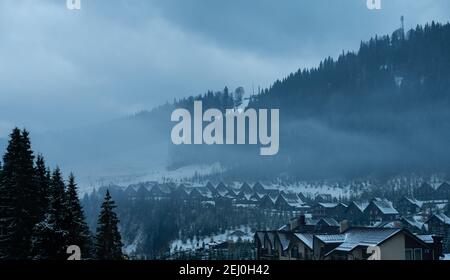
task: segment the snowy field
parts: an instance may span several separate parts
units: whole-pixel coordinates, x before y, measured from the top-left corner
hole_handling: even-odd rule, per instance
[[[210,236],[203,238],[199,238],[195,237],[191,239],[185,241],[178,239],[173,241],[170,245],[170,253],[185,251],[194,251],[203,248],[207,249],[211,246],[217,245],[227,241],[231,241],[236,242],[239,240],[252,242],[254,233],[248,226],[241,226],[241,227],[234,229],[227,230],[223,233]]]

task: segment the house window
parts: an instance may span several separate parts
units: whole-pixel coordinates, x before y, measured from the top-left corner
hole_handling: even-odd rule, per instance
[[[411,249],[406,249],[405,252],[405,259],[407,260],[411,260],[415,259],[413,257],[413,250]]]
[[[422,260],[422,250],[421,248],[418,248],[414,249],[414,260]]]
[[[299,259],[299,251],[297,246],[293,246],[291,250],[291,258]]]

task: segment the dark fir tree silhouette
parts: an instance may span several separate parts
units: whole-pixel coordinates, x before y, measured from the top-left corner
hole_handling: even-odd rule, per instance
[[[119,260],[124,258],[122,251],[122,246],[123,246],[120,233],[118,229],[118,225],[119,221],[115,212],[114,213],[114,208],[116,208],[115,202],[112,199],[108,189],[107,193],[101,207],[101,212],[98,218],[98,224],[96,238],[96,255],[97,259],[102,260]]]
[[[69,184],[67,192],[59,167],[53,173],[46,167],[43,155],[38,155],[35,162],[28,131],[15,128],[10,135],[10,139],[0,167],[0,259],[65,259],[67,246],[72,245],[79,245],[86,255],[90,257],[90,234],[84,219],[84,215],[76,193],[76,186],[73,174],[69,179]]]
[[[67,207],[68,219],[67,228],[68,234],[67,239],[67,243],[71,245],[76,245],[80,247],[83,258],[88,258],[92,257],[91,235],[88,227],[85,221],[85,216],[79,200],[77,190],[77,186],[74,175],[70,174],[67,186]]]
[[[37,199],[39,199],[38,203],[39,211],[39,221],[42,221],[44,218],[48,208],[49,208],[50,199],[50,195],[49,191],[50,187],[50,179],[43,155],[38,155],[36,161],[35,173],[36,177],[36,182],[38,193]]]
[[[50,183],[50,200],[49,207],[45,216],[44,220],[37,224],[34,229],[33,242],[33,255],[34,259],[46,259],[55,260],[67,258],[66,250],[68,246],[73,244],[67,243],[69,223],[68,204],[65,189],[65,185],[59,168],[56,168],[52,175]]]
[[[0,219],[2,222],[2,231],[6,231],[0,242],[1,257],[11,259],[27,259],[31,257],[31,238],[33,226],[39,219],[38,199],[36,183],[35,181],[34,158],[29,139],[29,134],[26,130],[20,131],[17,127],[11,133],[9,142],[3,160],[4,163],[0,185]]]

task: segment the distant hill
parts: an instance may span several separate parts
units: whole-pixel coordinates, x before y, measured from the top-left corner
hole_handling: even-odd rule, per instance
[[[114,182],[140,176],[157,168],[177,168],[190,165],[220,163],[228,170],[223,178],[242,180],[271,179],[278,176],[295,177],[301,179],[324,179],[390,176],[405,172],[450,172],[450,76],[450,24],[431,24],[408,31],[398,30],[392,35],[373,38],[366,42],[362,42],[358,51],[344,53],[336,59],[327,58],[314,69],[302,69],[274,83],[271,87],[250,98],[248,106],[254,108],[280,108],[280,153],[274,157],[259,157],[259,147],[242,145],[228,146],[173,146],[170,140],[170,114],[174,108],[181,107],[191,110],[194,100],[202,99],[205,108],[212,107],[222,109],[241,106],[241,100],[236,95],[239,91],[224,90],[178,100],[150,111],[145,111],[130,117],[79,129],[33,135],[35,150],[44,153],[51,163],[58,163],[68,171],[74,171],[86,182]]]
[[[281,117],[280,153],[276,157],[268,158],[259,157],[254,149],[239,147],[215,148],[199,146],[194,153],[190,148],[180,148],[176,155],[185,162],[191,157],[192,162],[208,160],[212,157],[218,158],[234,167],[229,173],[230,178],[249,179],[253,177],[271,177],[279,175],[293,176],[305,179],[321,179],[341,177],[382,176],[404,172],[450,172],[450,109],[450,25],[433,23],[409,31],[397,30],[390,36],[376,37],[361,43],[359,51],[344,53],[336,59],[326,57],[317,68],[300,70],[275,83],[250,100],[249,108],[279,108]]]

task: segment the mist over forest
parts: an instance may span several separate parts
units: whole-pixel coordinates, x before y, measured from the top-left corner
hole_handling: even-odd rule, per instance
[[[176,169],[187,165],[220,163],[227,171],[220,176],[233,180],[255,180],[281,176],[293,177],[299,179],[320,179],[389,176],[401,173],[421,173],[448,172],[450,168],[450,152],[448,148],[450,137],[450,97],[450,25],[433,23],[409,31],[399,30],[388,36],[377,36],[361,44],[357,52],[344,52],[337,59],[325,58],[316,68],[299,70],[280,80],[275,81],[271,87],[252,94],[252,90],[248,89],[242,100],[242,88],[238,88],[239,94],[232,89],[209,91],[201,95],[178,99],[149,111],[143,111],[127,118],[68,130],[56,129],[51,132],[33,135],[35,150],[46,154],[49,162],[55,162],[78,174],[83,182],[92,183],[120,176],[139,176],[153,169]],[[217,108],[221,110],[238,107],[280,109],[280,152],[274,157],[259,157],[259,146],[249,145],[197,146],[175,146],[171,144],[170,131],[174,123],[170,123],[170,115],[175,108],[185,108],[192,110],[193,100],[202,100],[204,108]],[[5,141],[0,139],[0,148],[5,147]]]

